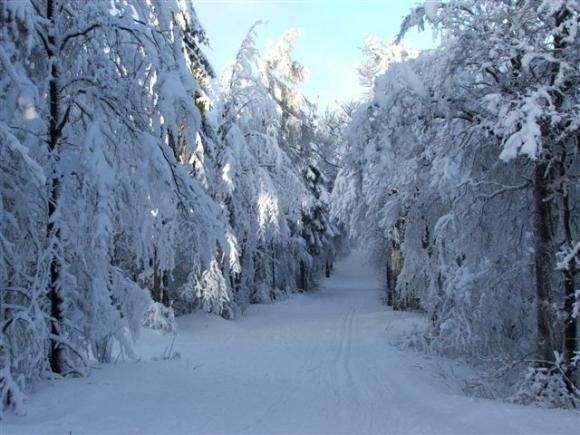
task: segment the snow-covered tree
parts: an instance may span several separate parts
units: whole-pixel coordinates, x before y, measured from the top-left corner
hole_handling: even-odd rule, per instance
[[[403,43],[395,44],[390,44],[383,40],[375,36],[369,35],[364,40],[360,50],[363,56],[363,60],[361,64],[357,69],[361,86],[365,89],[367,96],[372,96],[374,82],[377,77],[385,72],[389,65],[396,62],[400,62],[417,57],[418,52],[412,48],[407,46]]]
[[[248,33],[215,101],[211,80],[216,76],[202,49],[208,40],[190,0],[102,0],[86,3],[64,0],[7,0],[0,3],[0,389],[2,408],[21,409],[24,390],[40,379],[87,374],[91,361],[110,362],[114,352],[133,358],[132,344],[142,323],[174,332],[174,315],[202,309],[231,319],[250,302],[269,302],[300,288],[307,289],[334,253],[327,192],[330,182],[320,162],[329,162],[329,142],[322,153],[317,143],[325,135],[319,132],[315,108],[297,90],[306,70],[289,55],[298,32],[290,31],[262,57],[254,47],[254,28]]]
[[[410,27],[427,21],[440,32],[443,48],[420,54],[417,59],[392,63],[385,74],[375,80],[371,101],[355,111],[347,137],[351,147],[345,157],[333,191],[333,212],[350,230],[351,234],[365,240],[388,273],[389,300],[395,308],[420,308],[426,312],[430,321],[426,344],[442,353],[479,358],[494,355],[517,355],[534,350],[537,368],[563,373],[571,393],[577,341],[574,311],[575,251],[578,229],[572,204],[576,202],[578,167],[576,139],[578,130],[578,7],[574,2],[510,1],[475,0],[466,2],[429,2],[415,9],[404,22],[402,34]],[[537,316],[528,315],[535,308]]]
[[[255,46],[255,34],[258,23],[252,27],[243,41],[235,60],[224,75],[219,106],[216,111],[221,142],[220,155],[224,186],[222,197],[238,247],[241,269],[232,278],[236,288],[236,297],[243,303],[276,299],[279,295],[298,288],[305,290],[311,285],[310,278],[323,267],[314,265],[315,257],[323,258],[332,232],[327,222],[328,206],[325,194],[325,179],[310,151],[316,136],[316,126],[310,111],[314,109],[296,89],[304,77],[304,67],[290,58],[290,51],[299,31],[290,31],[262,57]]]
[[[192,53],[185,57],[183,48],[198,22],[189,2],[96,1],[88,4],[58,0],[5,1],[0,7],[1,36],[0,57],[2,111],[0,121],[2,163],[1,310],[2,331],[0,356],[2,375],[0,394],[4,405],[19,406],[21,391],[27,384],[52,373],[56,375],[85,374],[90,358],[108,362],[115,342],[131,357],[131,339],[136,336],[149,300],[149,291],[161,300],[159,281],[176,268],[177,240],[185,240],[192,273],[208,282],[215,274],[215,258],[219,258],[220,246],[226,246],[222,211],[192,172],[192,162],[180,160],[168,136],[179,137],[189,156],[199,147],[198,139],[202,120],[195,100],[202,88],[192,74]],[[224,298],[217,290],[211,297]]]

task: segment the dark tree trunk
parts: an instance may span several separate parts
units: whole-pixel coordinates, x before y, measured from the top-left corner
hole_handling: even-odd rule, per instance
[[[391,304],[394,310],[400,310],[401,308],[399,299],[397,293],[397,284],[398,276],[401,270],[402,262],[400,249],[398,245],[392,247],[391,251],[390,274],[390,292]]]
[[[60,183],[56,171],[56,164],[61,133],[60,120],[60,98],[58,85],[59,75],[57,63],[56,48],[54,32],[56,31],[55,0],[47,0],[46,6],[47,20],[51,23],[47,41],[47,55],[51,65],[48,94],[49,114],[48,139],[48,148],[53,167],[48,182],[48,210],[47,237],[53,251],[58,248],[60,237],[60,230],[55,225],[54,218],[56,213],[60,190]],[[61,266],[59,258],[56,252],[51,253],[48,289],[48,298],[50,302],[51,324],[51,332],[52,338],[50,344],[49,358],[51,369],[54,373],[63,373],[63,361],[62,348],[58,338],[61,334],[61,329],[63,320],[62,305],[63,301],[60,293],[59,284],[61,272]]]
[[[552,319],[552,274],[555,267],[555,255],[552,211],[556,184],[554,164],[559,166],[562,182],[566,176],[564,167],[565,153],[565,144],[560,156],[554,155],[557,148],[557,126],[551,125],[542,125],[542,152],[534,169],[534,233],[537,312],[537,353],[541,366],[550,367],[554,361],[555,340]],[[563,229],[566,242],[572,240],[569,223],[571,217],[566,189],[564,189],[562,200],[562,207]],[[564,333],[564,354],[576,346],[576,329],[575,320],[571,322],[566,321]],[[567,295],[574,292],[574,272],[572,268],[568,268],[564,273],[564,289],[566,294],[565,307],[571,310],[573,301]],[[554,57],[558,58],[566,50],[567,46],[565,35],[568,31],[564,29],[564,34],[559,34],[554,37]],[[555,27],[560,27],[569,15],[568,9],[564,6],[553,15],[555,22]],[[555,86],[560,70],[560,62],[552,62],[550,85]],[[559,109],[563,105],[562,92],[552,92],[552,104]],[[574,342],[568,341],[568,333]],[[558,156],[562,161],[557,161]]]
[[[564,332],[563,355],[566,366],[568,382],[574,382],[575,378],[574,373],[575,367],[572,361],[578,348],[577,321],[573,314],[573,307],[575,300],[576,277],[575,258],[571,258],[563,271],[564,275],[563,281],[565,298],[564,309],[567,316],[564,326]],[[567,156],[565,143],[559,157],[560,181],[562,185],[562,198],[561,205],[562,227],[564,235],[564,245],[571,250],[574,244],[574,239],[572,233],[572,221],[574,217],[570,207],[569,191],[565,181],[567,177],[566,170]],[[556,58],[560,56],[567,47],[568,43],[566,37],[570,36],[568,29],[564,29],[554,39],[554,53]],[[554,15],[556,28],[562,26],[563,22],[570,17],[570,11],[564,7]],[[563,101],[561,93],[554,93],[552,100],[555,107],[561,108]],[[561,68],[556,62],[553,69],[551,84],[554,85]],[[578,146],[580,139],[576,136],[574,146]],[[565,85],[568,89],[570,85]]]
[[[327,278],[329,278],[331,274],[331,266],[327,259],[326,263],[325,272],[326,279]]]
[[[272,274],[272,290],[275,290],[276,288],[276,277],[275,264],[273,260],[272,260],[271,264]]]
[[[307,291],[307,272],[305,263],[302,260],[300,263],[300,289],[304,291]]]
[[[563,271],[564,275],[564,284],[565,298],[564,309],[567,317],[565,321],[564,338],[564,350],[563,354],[567,369],[566,375],[572,383],[575,378],[574,374],[575,366],[572,361],[578,349],[577,320],[573,314],[573,308],[576,298],[575,294],[576,258],[571,258]],[[568,190],[566,186],[563,186],[562,199],[562,223],[565,241],[565,245],[568,249],[572,249],[574,244],[571,230],[572,214],[570,207]],[[566,155],[564,152],[560,164],[560,175],[565,178],[565,161]]]
[[[546,159],[542,159],[537,164],[534,170],[534,225],[535,267],[537,310],[537,355],[539,360],[544,362],[539,365],[545,365],[554,360],[554,350],[552,332],[552,309],[551,286],[554,253],[551,226],[552,215],[549,185],[550,171]]]
[[[386,281],[386,302],[387,306],[393,306],[393,293],[391,281],[391,275],[392,275],[390,263],[387,260],[386,267],[385,277]]]
[[[159,267],[157,255],[157,251],[155,248],[154,252],[152,264],[153,270],[153,283],[151,291],[151,296],[153,301],[159,303],[163,303],[163,294],[162,285],[163,287],[162,276]]]
[[[272,241],[270,246],[271,256],[271,263],[272,283],[272,290],[274,291],[276,288],[276,272],[275,267],[274,252],[274,248],[273,243]]]

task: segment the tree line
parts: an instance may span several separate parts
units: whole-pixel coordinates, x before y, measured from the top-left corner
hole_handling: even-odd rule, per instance
[[[340,241],[339,233],[329,220],[329,193],[335,173],[330,148],[333,117],[322,114],[297,91],[305,75],[304,67],[292,58],[291,51],[299,32],[291,29],[263,55],[255,47],[256,26],[250,30],[229,70],[219,82],[203,50],[208,41],[190,0],[125,0],[80,2],[63,0],[5,0],[0,3],[0,388],[1,408],[19,411],[27,388],[37,380],[88,374],[91,359],[106,363],[120,356],[133,357],[132,344],[144,319],[157,328],[165,318],[202,309],[230,319],[241,313],[248,304],[273,301],[295,291],[311,290],[319,274],[329,270]]]
[[[529,368],[509,390],[520,402],[543,401],[568,407],[578,403],[578,319],[580,304],[577,273],[580,260],[579,218],[580,82],[579,6],[577,2],[528,0],[453,0],[427,3],[412,10],[403,22],[397,43],[410,28],[429,26],[439,36],[439,47],[419,53],[369,40],[363,50],[367,58],[360,71],[362,83],[367,86],[369,97],[355,112],[345,135],[349,146],[333,192],[333,213],[353,235],[364,241],[385,276],[386,302],[396,310],[421,310],[428,318],[427,332],[418,339],[423,347],[443,355],[466,358],[481,364],[492,361],[507,362],[494,376],[503,384],[509,383],[508,369]]]

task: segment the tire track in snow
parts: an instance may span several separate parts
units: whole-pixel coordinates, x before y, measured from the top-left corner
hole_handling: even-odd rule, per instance
[[[348,324],[351,313],[350,310],[342,319],[340,327],[338,350],[334,365],[334,379],[333,386],[335,391],[337,410],[342,428],[344,427],[348,419],[345,398],[346,387],[345,382],[346,375],[345,372],[345,352],[347,337],[347,332]]]
[[[352,317],[350,330],[351,334],[350,343],[351,348],[355,349],[350,351],[349,366],[349,371],[352,382],[352,389],[353,401],[356,406],[356,414],[353,415],[353,421],[356,425],[354,428],[357,433],[376,433],[375,428],[375,413],[380,410],[376,407],[382,403],[379,393],[381,382],[372,382],[368,374],[366,366],[365,355],[368,356],[368,349],[365,349],[368,343],[361,334],[365,333],[364,327],[360,333],[360,321],[364,319],[361,315],[361,309],[356,309]]]
[[[350,433],[373,433],[375,424],[374,419],[374,412],[377,411],[375,402],[378,398],[369,393],[377,385],[371,385],[367,382],[363,382],[366,378],[360,374],[365,371],[358,360],[361,356],[357,350],[357,345],[363,345],[357,333],[357,323],[359,308],[352,308],[343,318],[341,322],[338,349],[335,365],[335,387],[337,402],[337,411],[342,431]]]
[[[338,411],[342,428],[348,430],[358,418],[362,410],[360,401],[361,395],[360,385],[354,375],[352,350],[354,337],[354,320],[358,309],[351,309],[344,317],[341,325],[340,340],[338,355],[336,361],[336,383],[338,403]]]
[[[356,350],[356,345],[361,345],[360,337],[356,335],[356,325],[360,309],[354,309],[349,320],[348,331],[349,335],[348,339],[347,358],[347,369],[348,393],[350,396],[351,409],[350,414],[350,427],[358,433],[373,433],[374,420],[372,407],[376,398],[368,394],[376,385],[365,385],[360,376],[361,370],[360,364],[357,364],[358,359],[361,358],[360,349]],[[353,347],[355,347],[355,351],[353,353]]]

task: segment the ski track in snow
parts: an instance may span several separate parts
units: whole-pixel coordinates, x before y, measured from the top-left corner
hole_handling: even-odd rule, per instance
[[[101,366],[86,379],[70,379],[43,384],[30,396],[27,416],[8,415],[0,424],[0,433],[58,434],[107,433],[398,433],[492,434],[578,433],[580,414],[572,411],[542,409],[467,397],[439,376],[437,363],[453,367],[457,363],[397,349],[390,345],[393,335],[421,321],[418,315],[390,311],[380,304],[380,281],[357,253],[338,263],[334,277],[324,281],[321,290],[307,295],[297,295],[276,304],[250,307],[240,320],[228,321],[200,313],[179,319],[179,333],[174,347],[183,357],[175,360],[159,360],[172,338],[146,329],[136,348],[142,360]]]

